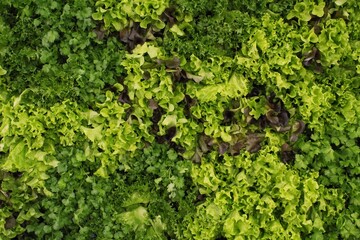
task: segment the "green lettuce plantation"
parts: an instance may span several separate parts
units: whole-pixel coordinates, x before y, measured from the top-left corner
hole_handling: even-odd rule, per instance
[[[360,2],[355,0],[59,0],[0,0],[0,239],[99,240],[254,240],[260,239],[293,240],[304,239],[321,240],[346,239],[355,240],[360,238]]]

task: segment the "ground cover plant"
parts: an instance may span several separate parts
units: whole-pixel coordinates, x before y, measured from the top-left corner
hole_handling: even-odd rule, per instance
[[[89,0],[53,1],[37,0],[1,0],[0,8],[0,239],[237,239],[359,239],[360,233],[360,5],[357,0],[286,0],[282,1],[268,0],[198,0]]]

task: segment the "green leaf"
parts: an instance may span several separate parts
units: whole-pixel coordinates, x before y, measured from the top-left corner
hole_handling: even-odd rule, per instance
[[[178,35],[179,36],[184,36],[185,34],[179,27],[177,24],[174,24],[169,30],[174,33]]]
[[[255,34],[254,33],[254,38],[256,42],[258,47],[264,52],[268,49],[269,45],[266,39],[267,39],[267,38],[264,31],[260,30],[257,30]]]
[[[145,207],[139,206],[139,207],[131,211],[125,212],[126,213],[121,213],[118,217],[120,221],[120,222],[124,223],[128,225],[132,228],[133,231],[144,229],[149,223],[150,217]]]
[[[122,28],[123,30],[123,27],[121,23],[116,21],[113,21],[111,22],[113,26],[115,29],[115,30],[120,31]]]
[[[0,76],[4,75],[8,72],[7,71],[0,66]]]
[[[94,128],[87,128],[82,126],[81,129],[86,136],[90,141],[95,142],[95,140],[101,140],[103,136],[102,135],[102,131],[103,125],[100,125]]]
[[[10,150],[9,154],[5,162],[2,166],[2,169],[8,171],[18,171],[16,170],[23,171],[31,168],[32,163],[26,159],[27,148],[25,142],[23,141],[18,141],[16,145],[11,149]]]
[[[103,19],[103,15],[100,11],[92,14],[92,17],[94,20],[98,20],[99,21]]]
[[[340,6],[347,2],[347,0],[336,0],[335,3],[336,5]]]
[[[141,203],[146,204],[147,204],[151,201],[151,197],[149,193],[148,194],[147,189],[144,189],[144,192],[136,192],[132,193],[129,199],[125,200],[123,204],[122,203],[122,207],[127,207]]]
[[[161,217],[162,216],[156,216],[155,220],[152,221],[152,225],[154,230],[157,234],[161,234],[165,229],[166,231],[166,224],[162,222]]]
[[[162,124],[165,126],[169,127],[176,126],[177,118],[177,116],[175,115],[167,115],[163,121]]]
[[[227,142],[231,142],[232,138],[231,135],[225,132],[221,132],[220,134],[223,141]]]
[[[202,102],[212,102],[216,100],[217,99],[217,95],[218,93],[223,91],[223,85],[217,85],[219,86],[213,85],[208,85],[210,86],[206,86],[198,90],[196,93],[197,98]]]
[[[322,17],[324,14],[325,2],[320,3],[319,5],[315,5],[312,11],[312,14],[318,16],[318,17]]]
[[[59,33],[58,32],[54,30],[50,30],[50,31],[46,33],[42,40],[42,44],[47,47],[51,46],[49,45],[55,42],[59,37]]]
[[[211,204],[207,206],[206,211],[207,215],[209,215],[215,219],[220,219],[222,215],[222,209],[215,204],[213,203],[211,203]]]

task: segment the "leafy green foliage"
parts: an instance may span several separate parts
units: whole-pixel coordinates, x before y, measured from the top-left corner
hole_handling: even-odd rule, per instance
[[[238,0],[232,1],[225,0],[215,1],[199,1],[177,0],[172,3],[176,6],[177,12],[175,15],[179,22],[179,28],[185,32],[185,36],[178,36],[170,31],[161,42],[166,51],[176,53],[187,56],[192,53],[196,53],[199,58],[205,59],[216,56],[228,56],[233,57],[242,47],[251,33],[252,29],[257,28],[261,25],[260,17],[267,12],[275,14],[283,15],[292,8],[296,1],[284,1],[280,4],[270,1],[242,1]]]
[[[236,237],[266,239],[270,239],[275,236],[280,239],[302,239],[303,235],[307,233],[331,235],[332,228],[336,220],[332,221],[325,220],[331,216],[336,216],[343,208],[342,194],[338,190],[326,188],[317,183],[318,174],[314,172],[302,175],[291,169],[287,169],[273,153],[274,148],[270,146],[260,151],[258,157],[251,157],[246,153],[233,158],[226,155],[219,160],[215,154],[211,154],[206,157],[206,163],[194,168],[192,174],[193,178],[201,186],[200,190],[209,194],[204,203],[199,206],[196,214],[188,218],[190,229],[186,232],[187,238],[204,239],[213,239],[220,236],[224,236],[231,239]]]
[[[92,14],[94,20],[104,20],[104,27],[107,29],[113,28],[118,31],[123,29],[134,22],[139,22],[142,28],[147,28],[148,24],[153,24],[155,28],[160,29],[164,28],[165,24],[161,21],[159,17],[165,10],[168,6],[168,1],[160,0],[148,0],[144,1],[140,0],[123,0],[119,1],[111,0],[100,0],[95,3],[96,8],[96,12]]]
[[[5,10],[0,17],[0,158],[0,239],[9,239],[315,239],[357,239],[360,234],[359,216],[360,132],[360,77],[359,5],[356,0],[318,1],[192,1],[184,0],[162,1],[35,1],[1,1],[0,8]]]
[[[99,33],[95,23],[91,18],[93,3],[86,1],[74,1],[70,3],[52,1],[49,5],[48,1],[12,1],[8,3],[1,1],[0,6],[3,11],[0,21],[0,29],[1,33],[0,42],[1,56],[0,65],[8,71],[1,80],[13,94],[20,94],[26,89],[32,89],[33,97],[32,101],[38,104],[51,106],[55,103],[69,98],[75,101],[79,100],[90,106],[95,101],[106,99],[103,89],[116,83],[116,77],[121,76],[122,70],[118,63],[123,56],[123,46],[112,37],[106,43],[97,37]]]
[[[58,155],[61,165],[52,172],[52,177],[48,182],[48,187],[55,194],[50,198],[45,198],[40,202],[43,219],[40,223],[34,220],[26,229],[43,238],[64,239],[78,238],[83,239],[101,238],[116,239],[132,238],[137,239],[165,239],[165,231],[173,237],[179,234],[182,217],[194,208],[186,199],[194,198],[190,185],[189,172],[191,166],[189,162],[176,162],[177,153],[158,145],[139,152],[129,160],[126,156],[122,156],[120,167],[109,179],[93,175],[97,164],[84,162],[79,169],[72,164],[77,161],[74,157],[74,150],[77,158],[81,159],[86,154],[72,147],[62,149]],[[171,190],[169,186],[174,186]]]

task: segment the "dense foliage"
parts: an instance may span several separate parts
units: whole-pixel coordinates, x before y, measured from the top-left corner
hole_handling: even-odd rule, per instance
[[[0,22],[0,239],[315,239],[358,239],[360,231],[360,5],[356,0],[307,0],[303,1],[243,0],[194,1],[190,0],[108,0],[90,1],[2,0]]]

